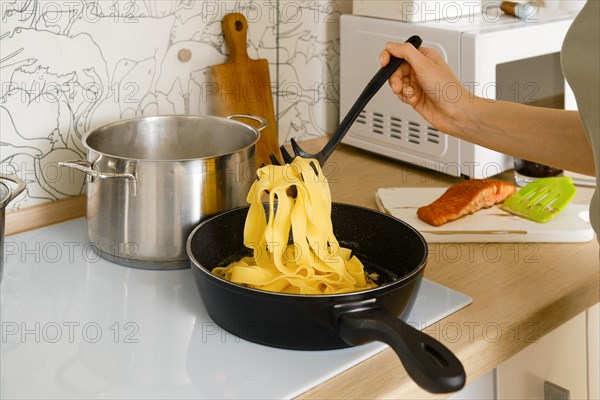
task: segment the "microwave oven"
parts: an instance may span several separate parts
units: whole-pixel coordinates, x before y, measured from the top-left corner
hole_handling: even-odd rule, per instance
[[[456,19],[411,23],[394,20],[353,15],[342,15],[341,20],[340,80],[340,116],[345,115],[370,79],[379,69],[379,54],[387,41],[403,42],[412,35],[420,35],[424,46],[436,49],[444,58],[459,79],[475,95],[494,100],[499,99],[547,107],[576,109],[575,100],[562,74],[559,53],[566,33],[577,12],[541,10],[525,21],[505,15],[469,15]],[[399,100],[386,85],[373,97],[345,136],[344,143],[384,156],[454,176],[464,176],[472,178],[486,178],[513,168],[512,157],[447,135],[431,126],[413,109]]]

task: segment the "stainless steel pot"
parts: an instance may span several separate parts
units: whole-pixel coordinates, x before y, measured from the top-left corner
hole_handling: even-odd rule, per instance
[[[207,116],[178,116],[147,117],[121,121],[104,126],[91,132],[83,138],[83,145],[89,150],[87,159],[59,163],[83,171],[87,176],[87,215],[88,233],[94,249],[100,256],[112,262],[133,267],[152,269],[176,269],[189,267],[185,241],[193,228],[204,218],[246,204],[247,193],[255,177],[255,144],[267,123],[263,118],[236,114],[226,118]],[[233,119],[245,118],[258,121],[260,125],[256,128]]]
[[[25,189],[26,185],[24,182],[15,176],[11,175],[0,174],[0,282],[2,279],[3,274],[4,254],[5,219],[5,209],[8,204]],[[16,188],[12,189],[2,182],[1,180],[6,180],[17,184]]]

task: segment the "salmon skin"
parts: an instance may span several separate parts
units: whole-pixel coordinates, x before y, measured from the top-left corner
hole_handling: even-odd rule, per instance
[[[440,226],[448,222],[455,220],[484,208],[488,208],[503,201],[516,191],[516,185],[509,183],[491,179],[469,179],[456,184],[447,189],[439,198],[429,205],[421,207],[417,210],[418,217],[429,224],[435,226]]]

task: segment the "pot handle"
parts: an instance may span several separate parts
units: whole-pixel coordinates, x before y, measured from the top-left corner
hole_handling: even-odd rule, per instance
[[[254,129],[256,129],[260,132],[265,128],[266,128],[268,124],[267,120],[261,117],[257,116],[248,115],[242,114],[236,114],[225,117],[228,119],[250,119],[259,122],[260,125]]]
[[[72,161],[65,161],[57,163],[62,166],[68,167],[84,172],[88,177],[88,181],[93,182],[96,178],[103,179],[107,179],[122,178],[132,180],[133,182],[137,182],[135,171],[135,166],[132,172],[119,172],[121,173],[104,172],[97,170],[92,162],[85,160],[74,160]]]
[[[136,178],[137,165],[137,161],[127,161],[127,168],[132,170],[129,172],[121,172],[117,173],[100,171],[95,168],[95,164],[86,160],[74,160],[72,161],[67,161],[59,162],[58,164],[65,167],[69,167],[81,171],[86,174],[87,183],[93,183],[97,179],[112,179],[121,178],[130,180],[132,184],[129,189],[130,195],[135,196],[137,195],[137,176]]]
[[[7,180],[17,184],[16,188],[11,190],[11,194],[6,203],[7,204],[9,203],[21,193],[23,192],[23,191],[26,187],[26,183],[15,175],[4,174],[0,174],[0,179],[5,180]]]
[[[391,346],[400,359],[408,375],[422,388],[432,393],[446,393],[460,390],[465,384],[466,378],[464,368],[456,356],[445,346],[430,336],[412,327],[387,310],[381,307],[365,307],[352,310],[338,312],[338,333],[344,341],[351,345],[358,345],[373,340],[384,342]]]

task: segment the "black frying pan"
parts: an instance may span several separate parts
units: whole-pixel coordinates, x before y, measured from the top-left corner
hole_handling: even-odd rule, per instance
[[[332,220],[335,234],[341,246],[351,248],[369,272],[376,272],[380,275],[377,288],[359,292],[335,295],[293,295],[261,291],[234,284],[218,277],[210,272],[214,267],[226,265],[252,252],[243,245],[243,233],[248,207],[232,210],[203,221],[188,237],[187,249],[198,288],[209,316],[221,327],[238,336],[253,342],[286,349],[309,350],[337,349],[381,340],[391,346],[400,358],[408,374],[421,388],[434,393],[445,393],[459,390],[465,385],[465,373],[462,364],[446,347],[431,337],[411,327],[398,318],[406,317],[414,302],[427,260],[427,243],[414,228],[391,216],[361,207],[335,203],[332,207]]]

